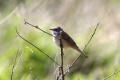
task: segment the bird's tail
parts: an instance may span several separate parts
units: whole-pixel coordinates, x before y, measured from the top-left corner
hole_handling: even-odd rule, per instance
[[[77,51],[78,51],[86,58],[88,58],[87,54],[86,56],[85,53],[83,51],[78,48],[77,47]]]

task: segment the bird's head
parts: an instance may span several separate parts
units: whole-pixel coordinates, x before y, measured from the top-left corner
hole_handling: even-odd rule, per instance
[[[60,27],[56,27],[56,28],[49,29],[52,30],[54,32],[59,32],[64,30]]]
[[[64,30],[60,27],[56,27],[56,28],[49,29],[52,30],[53,35],[56,36],[60,35],[60,31],[61,32]]]

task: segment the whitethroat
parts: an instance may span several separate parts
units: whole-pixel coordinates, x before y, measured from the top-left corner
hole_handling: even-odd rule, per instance
[[[63,46],[63,49],[68,48],[72,48],[76,50],[82,54],[86,59],[88,56],[86,56],[84,52],[81,50],[80,49],[76,44],[74,40],[65,32],[63,30],[61,27],[57,27],[55,28],[49,29],[52,30],[53,39],[57,46],[58,45],[60,48],[60,38],[61,38]]]

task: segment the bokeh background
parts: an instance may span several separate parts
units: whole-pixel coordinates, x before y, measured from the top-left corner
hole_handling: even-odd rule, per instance
[[[89,39],[95,28],[95,25],[99,22],[100,24],[98,28],[94,37],[88,46],[85,51],[89,58],[85,60],[82,56],[72,68],[72,72],[66,76],[66,80],[102,80],[106,77],[112,73],[120,70],[120,0],[0,0],[0,80],[10,80],[11,70],[14,63],[14,59],[18,48],[20,52],[14,71],[13,80],[55,80],[55,76],[57,73],[56,67],[53,62],[32,46],[27,43],[17,36],[15,29],[17,28],[21,35],[25,37],[28,40],[35,44],[41,49],[49,55],[53,57],[57,62],[60,62],[60,49],[56,46],[52,40],[52,37],[36,29],[24,24],[24,19],[25,19],[32,24],[37,25],[42,29],[50,33],[49,29],[57,26],[61,26],[75,41],[82,50]],[[80,54],[72,49],[68,49],[63,53],[65,53],[64,58],[64,64],[66,67],[71,64],[74,59]],[[110,80],[120,80],[120,73],[119,73],[108,79]]]

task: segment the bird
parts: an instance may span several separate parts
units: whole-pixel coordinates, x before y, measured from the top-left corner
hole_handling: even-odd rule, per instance
[[[82,54],[85,58],[88,58],[88,56],[86,56],[84,52],[80,49],[72,38],[60,27],[56,27],[49,30],[53,31],[52,32],[53,40],[56,44],[56,45],[60,47],[60,38],[61,38],[63,46],[63,49],[70,48],[72,48],[76,50]]]

